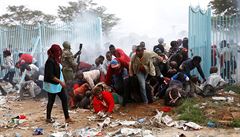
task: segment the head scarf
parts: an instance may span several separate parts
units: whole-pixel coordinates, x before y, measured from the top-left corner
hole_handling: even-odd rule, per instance
[[[47,52],[49,57],[54,59],[57,63],[60,63],[61,62],[61,58],[60,58],[62,54],[62,50],[60,46],[56,44],[53,44],[49,50]]]

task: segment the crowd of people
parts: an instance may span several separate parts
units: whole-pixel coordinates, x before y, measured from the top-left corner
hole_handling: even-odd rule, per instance
[[[43,73],[38,66],[37,62],[30,54],[20,54],[18,63],[14,64],[9,50],[4,50],[4,63],[0,68],[8,70],[3,80],[14,84],[13,79],[15,72],[15,67],[19,69],[21,74],[26,73],[25,81],[22,84],[20,91],[20,98],[24,100],[24,95],[27,91],[30,96],[34,98],[43,92],[46,92],[48,96],[47,113],[47,122],[52,124],[55,120],[51,118],[51,111],[57,94],[60,97],[66,122],[72,122],[68,113],[68,109],[82,108],[87,109],[93,108],[94,112],[104,112],[109,115],[114,112],[114,108],[115,104],[119,104],[124,107],[129,103],[142,103],[146,105],[150,104],[159,99],[164,99],[165,105],[170,106],[175,106],[179,105],[182,99],[192,97],[201,96],[205,97],[214,95],[219,88],[227,83],[218,74],[218,68],[214,66],[210,68],[210,76],[206,78],[201,67],[202,57],[196,56],[189,58],[188,53],[188,39],[186,38],[170,42],[170,49],[166,50],[164,39],[160,38],[157,45],[153,47],[152,51],[147,50],[144,42],[133,46],[130,55],[126,54],[123,49],[110,45],[108,50],[104,56],[100,55],[96,58],[94,66],[85,62],[76,62],[76,57],[81,56],[81,50],[74,54],[71,51],[71,47],[70,43],[66,41],[62,44],[63,50],[58,44],[53,44],[47,52],[48,56]],[[201,77],[201,81],[197,75],[192,75],[191,71],[196,68]],[[7,94],[1,88],[2,96]]]

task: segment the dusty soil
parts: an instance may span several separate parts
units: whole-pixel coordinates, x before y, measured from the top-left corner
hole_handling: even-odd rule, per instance
[[[57,131],[56,129],[52,127],[52,124],[45,124],[45,111],[46,105],[42,99],[37,101],[30,99],[31,100],[17,101],[8,101],[5,108],[0,107],[1,108],[0,115],[0,120],[9,120],[13,117],[18,115],[23,114],[27,116],[27,122],[18,126],[14,128],[0,128],[0,136],[3,135],[11,137],[15,137],[15,133],[18,133],[22,135],[22,137],[31,137],[34,129],[37,127],[40,127],[44,129],[44,135],[40,135],[46,137],[51,133]],[[179,129],[166,127],[164,126],[160,128],[152,127],[146,127],[152,130],[155,136],[172,137],[183,133],[188,137],[196,136],[207,137],[236,137],[240,136],[240,130],[228,128],[229,129],[213,128],[208,128],[204,127],[203,129],[196,131],[184,131]],[[149,119],[155,115],[155,110],[162,107],[162,101],[148,105],[138,104],[130,104],[125,107],[120,109],[111,116],[113,120],[119,119],[126,120],[136,120],[140,118],[145,118]],[[86,117],[94,114],[88,110],[76,109],[78,110],[70,111],[70,115],[75,121],[75,123],[69,125],[68,129],[69,131],[80,128],[89,127],[97,127],[97,121],[89,121]],[[64,121],[63,113],[61,109],[60,101],[57,101],[53,109],[52,115],[56,120],[58,122],[63,123]],[[221,111],[216,112],[208,112],[210,116],[217,118],[219,118],[228,113],[231,112],[231,108],[236,109],[231,107],[224,109],[222,105]],[[121,127],[115,128],[107,128],[103,130],[103,134],[111,131],[115,131]],[[210,107],[205,110],[210,111]],[[219,114],[219,116],[215,117],[215,114]],[[237,108],[236,112],[240,112]]]

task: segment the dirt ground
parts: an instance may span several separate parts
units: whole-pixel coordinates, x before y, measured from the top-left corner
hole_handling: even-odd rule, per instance
[[[39,127],[44,129],[44,135],[39,136],[39,137],[43,136],[44,137],[48,136],[50,133],[58,131],[50,124],[45,124],[45,118],[46,104],[44,99],[39,100],[35,100],[29,99],[31,100],[17,101],[8,101],[4,106],[6,107],[1,106],[0,116],[0,120],[11,120],[11,118],[21,114],[27,115],[27,122],[24,123],[14,128],[6,128],[0,127],[0,136],[15,137],[17,132],[23,137],[31,137],[34,129]],[[216,128],[210,128],[204,127],[203,129],[196,131],[185,131],[178,129],[164,126],[160,128],[152,127],[149,129],[153,131],[154,136],[173,137],[177,135],[183,134],[189,137],[194,137],[198,136],[205,137],[236,137],[240,136],[240,129],[236,129],[230,128],[226,129]],[[154,110],[162,108],[162,102],[157,102],[149,105],[137,104],[130,104],[125,107],[120,109],[112,115],[112,120],[120,119],[121,120],[137,120],[141,118],[149,119],[156,114]],[[77,129],[87,127],[93,127],[91,128],[97,127],[97,122],[93,121],[89,121],[87,117],[94,114],[88,110],[78,109],[76,110],[70,111],[70,116],[76,121],[72,124],[70,124],[67,130],[71,131]],[[64,122],[63,112],[62,112],[60,103],[61,102],[57,101],[53,109],[52,115],[56,120],[57,122],[62,123]],[[115,131],[121,127],[113,128],[108,127],[102,131],[103,135],[111,131]],[[226,110],[225,112],[218,111],[219,115],[224,114],[230,110]]]

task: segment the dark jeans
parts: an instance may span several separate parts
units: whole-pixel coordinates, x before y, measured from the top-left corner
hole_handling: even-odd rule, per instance
[[[12,84],[13,83],[13,79],[15,72],[16,71],[8,71],[8,73],[4,76],[3,80],[11,83]]]
[[[62,108],[64,113],[65,119],[68,119],[69,118],[68,107],[67,98],[66,94],[64,90],[60,91],[62,92],[56,93],[48,93],[48,97],[47,112],[47,119],[51,119],[51,114],[52,108],[54,104],[56,96],[57,95],[58,95],[62,103]]]

